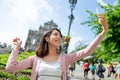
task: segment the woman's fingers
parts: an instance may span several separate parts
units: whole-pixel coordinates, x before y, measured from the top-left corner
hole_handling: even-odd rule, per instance
[[[103,17],[100,13],[98,16],[99,22],[104,21],[105,17],[104,19],[104,15]]]
[[[16,45],[20,42],[20,38],[16,37],[17,38],[13,39],[13,44]]]
[[[101,14],[98,14],[98,18],[100,23],[102,26],[103,30],[107,31],[108,29],[108,22],[106,18]]]
[[[17,38],[13,39],[13,43],[15,46],[15,50],[18,50],[19,51],[21,47],[22,43],[23,42],[19,39],[21,38],[15,37]]]

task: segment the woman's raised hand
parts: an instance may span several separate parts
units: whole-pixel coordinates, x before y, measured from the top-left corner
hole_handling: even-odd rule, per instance
[[[108,31],[108,22],[106,18],[101,14],[98,14],[98,20],[102,26],[103,31],[101,32],[104,34],[106,34]]]
[[[21,48],[22,42],[20,39],[21,38],[15,37],[17,38],[13,39],[13,43],[15,46],[14,50],[18,50],[18,52]]]

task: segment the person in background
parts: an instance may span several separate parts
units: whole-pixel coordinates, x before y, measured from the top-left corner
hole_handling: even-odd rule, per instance
[[[104,74],[103,74],[106,70],[102,63],[102,61],[99,61],[99,62],[96,69],[97,74],[99,78],[99,80],[101,80],[101,78],[104,78]]]
[[[95,73],[96,67],[93,61],[92,64],[91,63],[90,68],[92,76],[92,80],[95,80]]]
[[[76,67],[76,63],[75,62],[71,64],[70,63],[69,69],[70,77],[73,77],[74,76],[73,72],[74,72]]]
[[[108,77],[110,77],[112,73],[115,74],[114,65],[113,67],[112,63],[110,63],[108,69]]]
[[[115,71],[116,69],[116,75],[117,73],[118,80],[120,80],[120,60],[118,64],[118,66],[117,64]]]
[[[6,66],[6,71],[11,72],[13,72],[26,69],[28,68],[32,68],[32,72],[31,75],[30,80],[66,80],[67,78],[67,71],[69,67],[70,64],[79,60],[80,59],[81,59],[92,54],[95,50],[104,37],[108,31],[108,22],[106,18],[101,14],[98,14],[98,18],[103,30],[102,31],[94,40],[94,41],[85,48],[83,49],[70,54],[69,53],[65,54],[60,54],[61,51],[62,35],[60,30],[56,28],[52,28],[52,29],[45,33],[40,41],[40,43],[35,51],[36,55],[31,56],[21,61],[18,61],[18,58],[20,50],[22,43],[21,39],[19,40],[17,39],[14,49],[11,53],[8,59]]]
[[[88,77],[88,71],[90,70],[88,60],[85,60],[84,65],[83,63],[84,75],[85,79],[89,78]]]

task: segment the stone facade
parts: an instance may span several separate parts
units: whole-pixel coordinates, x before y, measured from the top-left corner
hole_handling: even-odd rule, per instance
[[[52,19],[51,21],[44,23],[44,25],[39,27],[39,30],[29,30],[27,39],[25,45],[25,50],[28,50],[35,51],[36,47],[37,49],[37,45],[38,45],[43,34],[47,31],[53,28],[58,28],[57,24],[54,23]],[[64,37],[63,40],[61,41],[64,41]],[[62,44],[63,46],[63,43]]]

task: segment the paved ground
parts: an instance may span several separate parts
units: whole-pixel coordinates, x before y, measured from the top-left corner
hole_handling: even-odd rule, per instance
[[[91,72],[89,71],[88,75],[88,79],[84,79],[83,74],[83,69],[80,65],[76,65],[76,69],[74,73],[74,77],[71,78],[71,80],[92,80]],[[104,79],[100,79],[103,80],[117,80],[117,78],[116,78],[112,75],[111,77],[107,77],[107,70],[104,74]],[[95,80],[98,80],[99,78],[95,73]]]

